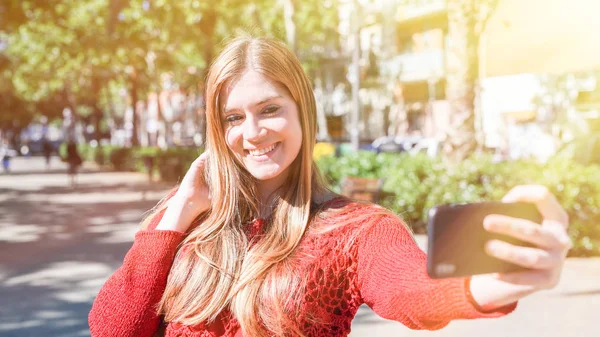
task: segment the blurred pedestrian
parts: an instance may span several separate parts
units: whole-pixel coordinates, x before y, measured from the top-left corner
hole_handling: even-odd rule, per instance
[[[47,139],[49,138],[44,137],[42,141],[43,150],[43,154],[45,159],[46,166],[46,170],[50,169],[51,160],[51,156],[53,151],[53,148],[51,142]]]
[[[83,162],[83,161],[78,151],[76,142],[71,140],[67,143],[66,156],[65,160],[68,165],[68,173],[70,180],[71,187],[75,187],[77,183],[77,174],[79,167]]]
[[[4,172],[9,173],[10,171],[10,164],[12,157],[16,156],[17,152],[11,147],[9,141],[5,138],[0,145],[0,157],[2,161],[2,164]]]

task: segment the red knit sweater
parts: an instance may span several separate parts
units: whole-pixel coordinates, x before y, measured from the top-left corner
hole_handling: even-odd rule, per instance
[[[347,336],[350,332],[351,322],[361,304],[368,304],[380,317],[398,321],[412,329],[441,329],[454,319],[466,319],[501,316],[515,310],[516,303],[486,314],[475,307],[468,294],[465,279],[432,280],[426,274],[426,254],[418,248],[410,234],[399,220],[391,216],[377,216],[348,225],[323,234],[306,235],[298,248],[311,253],[314,259],[305,264],[299,272],[308,277],[307,291],[301,303],[302,312],[316,313],[318,320],[309,320],[301,315],[296,319],[306,336]],[[131,336],[139,337],[152,336],[160,324],[160,317],[156,314],[155,306],[161,297],[176,251],[185,234],[179,232],[154,230],[163,214],[159,214],[153,219],[149,229],[137,233],[132,247],[125,257],[123,265],[108,279],[98,294],[89,316],[90,331],[93,337]],[[242,336],[239,324],[229,313],[222,313],[216,321],[193,326],[171,323],[166,326],[165,337],[183,336],[193,337]],[[344,214],[356,217],[367,214],[373,206],[359,204],[338,199],[326,207],[343,207]],[[335,222],[335,219],[322,219],[316,216],[314,221]],[[262,223],[259,219],[253,226],[259,230]],[[356,236],[356,240],[347,246],[351,236]]]

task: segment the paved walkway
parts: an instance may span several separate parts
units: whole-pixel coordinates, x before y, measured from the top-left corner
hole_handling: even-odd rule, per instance
[[[0,176],[0,337],[65,337],[88,336],[87,315],[94,297],[105,280],[120,264],[124,255],[129,248],[138,223],[144,212],[153,206],[169,187],[158,183],[148,187],[144,174],[97,172],[86,166],[79,180],[79,188],[69,188],[64,165],[57,160],[53,162],[53,170],[45,171],[41,158],[17,158],[13,163],[13,174]],[[361,308],[353,323],[351,337],[416,336],[447,337],[470,336],[499,336],[591,337],[600,335],[595,323],[600,317],[600,259],[570,259],[566,265],[563,279],[555,290],[537,294],[521,302],[515,313],[501,319],[453,322],[445,329],[435,332],[410,331],[401,324],[380,319],[366,307]],[[422,246],[426,244],[423,237],[417,237]]]

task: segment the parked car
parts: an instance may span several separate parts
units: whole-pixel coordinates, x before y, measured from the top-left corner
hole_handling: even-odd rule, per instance
[[[393,152],[391,153],[408,152],[414,154],[424,152],[430,157],[434,157],[438,155],[440,148],[440,141],[434,138],[428,138],[420,136],[398,136],[394,137],[388,136],[384,136],[373,141],[372,148],[379,153],[382,152]]]
[[[44,144],[44,138],[48,139],[52,147],[54,153],[58,153],[58,150],[64,139],[62,130],[57,127],[39,124],[32,124],[22,130],[19,139],[19,151],[21,155],[35,155],[42,154],[44,151],[43,142]]]
[[[19,149],[20,154],[24,156],[29,155],[36,155],[43,154],[44,150],[43,143],[43,139],[38,139],[32,140],[26,142],[22,142],[22,143]],[[53,153],[58,153],[60,146],[64,140],[60,139],[58,140],[50,140],[49,142],[51,145]]]

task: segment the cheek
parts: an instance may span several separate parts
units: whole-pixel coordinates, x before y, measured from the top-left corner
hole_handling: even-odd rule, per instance
[[[277,134],[283,134],[287,133],[290,128],[290,124],[288,120],[284,118],[274,118],[270,120],[264,125],[270,132],[273,132]]]
[[[242,135],[240,131],[240,128],[232,127],[225,131],[225,138],[227,146],[232,150],[235,151],[237,147],[241,146]]]
[[[301,147],[302,139],[302,128],[299,120],[296,118],[293,122],[290,128],[291,137],[292,137],[298,149]]]
[[[270,130],[278,134],[281,138],[285,140],[286,147],[287,151],[291,151],[296,152],[300,148],[302,140],[302,134],[301,127],[298,121],[281,118],[282,119],[273,120],[269,127]]]

